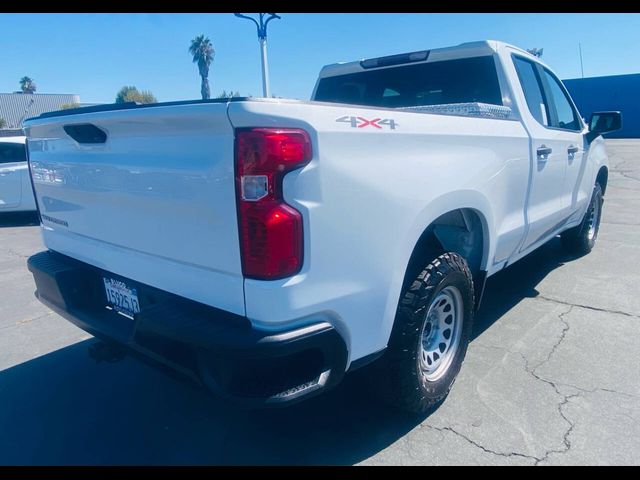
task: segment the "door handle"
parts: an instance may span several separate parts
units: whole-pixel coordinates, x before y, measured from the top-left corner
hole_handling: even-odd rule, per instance
[[[552,148],[545,145],[541,145],[541,146],[537,148],[537,155],[539,159],[543,159],[546,160],[548,156],[552,153]]]
[[[574,145],[570,145],[567,150],[567,153],[570,155],[572,155],[578,152],[579,151],[579,147]]]

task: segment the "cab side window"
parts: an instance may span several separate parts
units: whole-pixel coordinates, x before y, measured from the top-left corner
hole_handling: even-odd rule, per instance
[[[557,128],[576,131],[581,129],[581,125],[577,114],[559,80],[548,71],[543,68],[543,75],[547,85],[548,97],[553,106],[555,113],[552,117],[552,127]]]
[[[4,142],[0,142],[0,164],[9,163],[22,162],[26,161],[26,149],[24,144],[18,143]]]
[[[551,118],[548,106],[545,101],[542,89],[538,78],[538,74],[534,63],[519,57],[513,56],[514,65],[516,69],[519,80],[523,90],[528,108],[533,117],[542,125],[547,126],[551,126]]]

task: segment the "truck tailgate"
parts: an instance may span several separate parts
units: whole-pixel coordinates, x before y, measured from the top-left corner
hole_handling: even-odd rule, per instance
[[[41,213],[45,245],[51,249],[112,272],[194,300],[239,314],[244,314],[243,283],[239,248],[234,177],[233,130],[228,118],[226,103],[195,103],[95,112],[29,120],[25,122],[34,188]],[[104,143],[92,136],[97,131],[94,126],[107,134]]]

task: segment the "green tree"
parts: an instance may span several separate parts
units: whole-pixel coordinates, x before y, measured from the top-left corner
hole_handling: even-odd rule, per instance
[[[61,110],[71,109],[80,108],[80,104],[78,103],[64,103],[66,104],[61,104],[60,107]]]
[[[225,89],[215,98],[221,99],[225,98],[229,98],[240,97],[241,95],[239,91],[235,91],[231,90],[228,93]]]
[[[157,99],[150,91],[144,90],[140,91],[134,86],[124,86],[119,91],[116,96],[115,103],[137,102],[143,104],[157,103]]]
[[[21,89],[23,93],[31,94],[35,93],[37,87],[33,79],[27,76],[23,76],[19,81]]]
[[[193,63],[197,63],[200,77],[201,77],[201,93],[202,99],[210,99],[210,89],[208,79],[210,66],[214,59],[215,51],[209,38],[203,35],[199,35],[192,40],[189,48],[189,52],[193,58]]]
[[[0,129],[5,128],[7,125],[7,123],[5,119],[1,117],[0,118]]]

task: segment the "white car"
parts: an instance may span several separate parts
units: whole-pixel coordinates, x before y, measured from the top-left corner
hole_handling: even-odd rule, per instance
[[[26,137],[22,136],[14,137],[0,137],[0,215],[4,212],[35,211],[36,208],[31,181],[28,170],[25,143]]]
[[[373,362],[371,376],[382,394],[401,408],[422,412],[445,398],[462,364],[486,279],[560,234],[568,250],[587,254],[596,242],[608,175],[607,156],[601,133],[621,128],[620,112],[595,112],[587,126],[560,80],[541,60],[516,47],[493,40],[327,66],[321,72],[311,102],[275,99],[236,99],[100,106],[48,113],[24,122],[46,250],[28,259],[41,302],[106,342],[92,351],[95,358],[117,358],[124,350],[170,365],[233,401],[267,405],[298,401],[337,385],[345,373]]]

